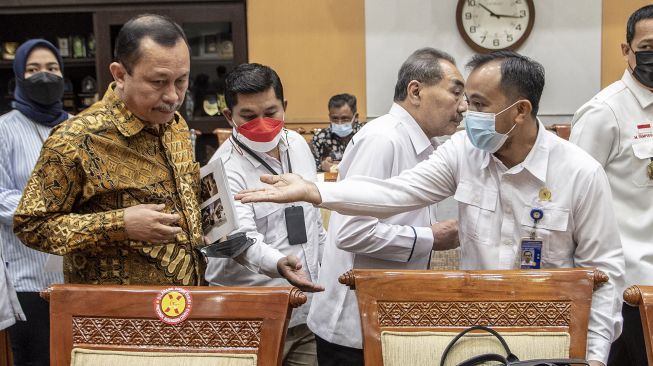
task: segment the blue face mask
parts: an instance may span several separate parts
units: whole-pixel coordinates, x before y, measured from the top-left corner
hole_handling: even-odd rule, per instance
[[[507,139],[511,131],[515,128],[516,124],[505,134],[498,133],[495,126],[496,122],[496,117],[515,105],[520,101],[516,101],[516,102],[497,113],[489,113],[473,111],[467,111],[464,118],[466,132],[468,137],[474,146],[482,150],[492,153],[498,151]]]
[[[345,137],[351,134],[353,130],[352,122],[340,124],[331,123],[331,131],[340,137]]]

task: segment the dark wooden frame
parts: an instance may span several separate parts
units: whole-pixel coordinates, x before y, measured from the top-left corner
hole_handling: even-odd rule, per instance
[[[192,310],[188,318],[183,322],[173,326],[165,324],[158,319],[154,310],[155,297],[170,286],[106,286],[84,285],[54,285],[41,293],[50,303],[51,366],[70,366],[72,348],[150,352],[180,352],[235,353],[256,353],[259,366],[281,366],[285,336],[292,309],[306,303],[306,296],[295,287],[260,287],[240,288],[218,287],[184,287],[192,296]],[[206,338],[208,334],[199,330],[225,325],[223,329],[249,329],[247,342],[237,337],[238,333],[232,331],[224,337],[224,344],[209,343],[199,346],[195,343],[189,345],[188,339]],[[166,332],[166,341],[164,345],[153,342],[137,342],[141,334],[128,325],[134,322],[146,322],[150,333]],[[102,324],[110,320],[113,326],[106,332],[112,336],[96,337],[85,333],[89,328],[89,324]],[[194,325],[181,338],[175,331],[191,321]]]
[[[481,53],[488,53],[501,50],[516,50],[525,42],[533,29],[535,17],[535,9],[533,0],[525,0],[528,6],[530,15],[529,21],[527,25],[527,28],[522,36],[511,46],[499,49],[489,49],[481,46],[474,42],[467,34],[462,24],[462,12],[463,4],[468,0],[458,0],[455,17],[456,17],[456,22],[459,33],[468,46],[472,48],[475,51]]]
[[[569,358],[586,358],[587,329],[594,285],[607,282],[607,274],[591,269],[559,269],[528,271],[436,271],[414,270],[370,270],[356,269],[340,276],[340,282],[355,289],[362,323],[364,359],[366,365],[381,365],[383,361],[381,345],[381,332],[386,331],[417,332],[422,331],[433,331],[458,332],[472,325],[486,325],[501,331],[537,331],[568,332],[570,336]],[[422,320],[430,317],[429,313],[412,316],[406,316],[417,307],[399,305],[388,317],[387,307],[396,304],[408,304],[422,303],[426,306],[443,303],[458,303],[464,306],[489,305],[499,302],[518,303],[537,303],[541,306],[564,307],[569,322],[553,324],[541,324],[525,326],[514,324],[494,324],[490,318],[469,319],[467,314],[462,314],[456,325],[435,319]],[[402,319],[394,323],[393,317]],[[530,317],[525,313],[520,315]]]
[[[653,286],[633,285],[625,290],[623,294],[624,301],[631,306],[639,307],[646,349],[648,364],[653,366],[653,347],[652,343],[653,335]]]

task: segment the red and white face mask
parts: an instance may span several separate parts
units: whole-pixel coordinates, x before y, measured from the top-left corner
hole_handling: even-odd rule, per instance
[[[277,146],[281,137],[281,132],[285,121],[267,117],[260,117],[251,120],[234,129],[234,134],[239,141],[254,151],[264,153],[271,151]]]

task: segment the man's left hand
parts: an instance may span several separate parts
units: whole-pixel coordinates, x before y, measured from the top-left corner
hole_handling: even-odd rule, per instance
[[[605,366],[602,362],[595,360],[589,360],[588,362],[590,366]]]
[[[295,256],[291,255],[292,256],[287,256],[280,259],[277,264],[277,270],[289,283],[303,291],[308,292],[319,292],[324,291],[324,287],[314,283],[307,279],[307,274],[301,269],[302,265],[299,259]]]

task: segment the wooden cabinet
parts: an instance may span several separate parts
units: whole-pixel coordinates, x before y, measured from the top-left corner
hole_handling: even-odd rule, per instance
[[[64,58],[64,74],[68,87],[64,100],[67,110],[76,113],[84,109],[92,100],[93,94],[88,93],[89,76],[96,82],[97,99],[101,97],[112,79],[108,66],[112,62],[115,39],[122,25],[133,16],[145,13],[155,13],[169,16],[181,25],[187,36],[191,49],[191,86],[184,105],[180,109],[190,127],[202,133],[196,141],[197,160],[204,165],[217,147],[217,140],[212,131],[219,127],[228,127],[226,120],[219,112],[224,86],[224,75],[240,63],[247,62],[247,43],[245,1],[196,1],[138,0],[130,2],[118,0],[27,0],[10,1],[0,9],[0,48],[8,42],[22,42],[31,38],[45,38],[57,46],[68,42],[69,56]],[[2,59],[0,63],[0,112],[4,113],[11,109],[13,72],[12,61]],[[79,52],[80,41],[85,49],[85,53]]]

